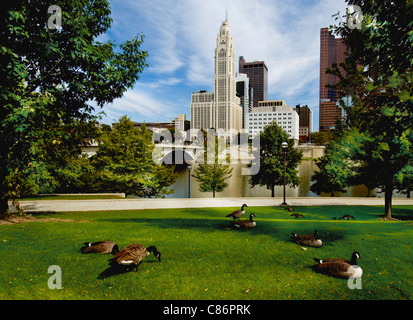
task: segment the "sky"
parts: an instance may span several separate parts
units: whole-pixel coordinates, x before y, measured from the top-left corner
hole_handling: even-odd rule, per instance
[[[110,29],[99,37],[99,41],[114,40],[117,45],[139,34],[145,35],[141,49],[147,51],[149,55],[146,61],[149,67],[145,68],[136,84],[122,97],[96,111],[104,111],[102,123],[111,124],[125,114],[134,122],[160,122],[169,121],[179,114],[185,114],[190,119],[190,102],[192,93],[201,90],[213,92],[214,72],[214,53],[217,35],[222,22],[228,17],[235,48],[237,71],[239,56],[243,56],[247,62],[264,60],[268,68],[268,100],[284,100],[289,106],[308,105],[313,112],[313,131],[318,131],[319,122],[318,101],[319,93],[320,29],[337,23],[332,15],[338,12],[344,15],[346,8],[345,0],[211,0],[112,0],[110,3],[113,21]]]

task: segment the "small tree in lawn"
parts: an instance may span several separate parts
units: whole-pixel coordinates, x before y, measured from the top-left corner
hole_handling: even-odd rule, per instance
[[[274,121],[271,125],[267,125],[261,133],[260,131],[260,171],[255,175],[251,176],[250,182],[253,187],[256,185],[266,186],[272,193],[273,198],[275,195],[275,185],[283,185],[284,181],[284,160],[282,144],[284,142],[288,142],[288,147],[286,151],[286,184],[294,187],[298,186],[300,179],[298,176],[298,172],[297,167],[301,161],[302,153],[294,148],[294,141],[290,139],[288,134],[279,126]]]
[[[214,143],[210,143],[210,140],[205,146],[207,155],[212,153],[214,155],[212,161],[205,161],[208,163],[199,164],[195,171],[195,174],[191,175],[199,182],[199,190],[202,192],[212,192],[214,199],[216,192],[221,192],[229,185],[225,181],[231,177],[232,175],[233,168],[230,168],[228,164],[223,164],[223,159],[226,159],[225,148],[220,148],[220,146],[225,146],[225,140],[221,138],[214,137]],[[208,159],[207,156],[204,160]]]
[[[202,192],[208,192],[212,191],[214,199],[216,192],[221,192],[229,185],[224,181],[232,176],[232,172],[233,168],[229,168],[229,165],[215,163],[213,164],[202,164],[198,166],[193,177],[198,181],[199,185],[199,190]]]

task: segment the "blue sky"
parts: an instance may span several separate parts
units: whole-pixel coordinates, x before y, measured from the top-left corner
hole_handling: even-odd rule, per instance
[[[313,110],[314,131],[318,131],[319,59],[319,29],[336,23],[332,15],[338,12],[344,13],[346,6],[344,0],[297,1],[275,0],[140,0],[111,0],[113,24],[110,30],[98,39],[102,41],[114,39],[117,45],[139,34],[145,34],[142,49],[147,50],[149,54],[147,61],[149,67],[144,70],[135,86],[126,92],[123,97],[104,107],[103,123],[111,124],[125,114],[135,122],[168,121],[183,112],[189,119],[191,93],[200,90],[213,91],[214,63],[214,51],[218,30],[228,11],[228,22],[231,28],[238,65],[238,57],[243,56],[248,61],[264,60],[268,67],[268,92],[269,100],[283,100],[294,108],[296,104],[307,105]]]

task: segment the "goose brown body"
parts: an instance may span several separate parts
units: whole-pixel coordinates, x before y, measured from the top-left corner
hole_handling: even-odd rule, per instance
[[[248,220],[243,220],[235,221],[234,224],[235,227],[246,229],[251,228],[256,226],[256,222],[253,219],[254,216],[255,218],[255,214],[253,213],[251,213]]]
[[[115,242],[111,241],[101,241],[99,242],[92,242],[94,243],[86,242],[84,243],[84,247],[81,248],[81,252],[84,253],[90,253],[107,254],[112,253],[110,254],[115,254],[119,252],[119,250],[118,246]]]
[[[138,266],[142,261],[146,256],[147,257],[152,251],[157,259],[160,260],[160,254],[157,250],[156,247],[152,246],[147,248],[145,246],[138,244],[131,244],[126,247],[117,253],[113,258],[109,260],[111,266],[121,265],[128,266],[132,266],[137,269]]]
[[[314,266],[314,271],[326,274],[336,277],[341,278],[348,278],[352,277],[357,278],[361,278],[363,271],[357,264],[357,258],[360,258],[359,252],[353,252],[351,260],[343,259],[339,258],[335,259],[320,259],[314,258],[315,261],[319,263]]]
[[[296,242],[296,243],[304,246],[319,247],[323,244],[322,243],[321,239],[319,239],[317,230],[315,230],[313,235],[299,235],[292,233],[292,237],[291,239]]]
[[[244,206],[245,207],[249,207],[245,204],[243,204],[240,210],[236,210],[231,213],[225,216],[227,217],[231,217],[235,220],[236,219],[240,220],[238,219],[245,214]]]

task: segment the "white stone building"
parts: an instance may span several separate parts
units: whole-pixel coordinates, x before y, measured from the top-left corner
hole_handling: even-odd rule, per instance
[[[299,137],[299,117],[296,111],[291,107],[286,105],[286,103],[282,100],[275,101],[260,101],[258,108],[253,108],[251,113],[248,114],[248,131],[250,138],[263,131],[264,127],[270,124],[274,121],[285,131],[288,133],[290,138],[296,140],[298,143]]]
[[[215,52],[215,62],[214,93],[209,93],[204,90],[198,91],[192,94],[191,101],[191,129],[206,129],[214,128],[218,131],[224,132],[229,135],[242,129],[242,108],[240,105],[240,99],[236,96],[235,57],[235,52],[230,28],[227,21],[223,21],[218,35]]]

